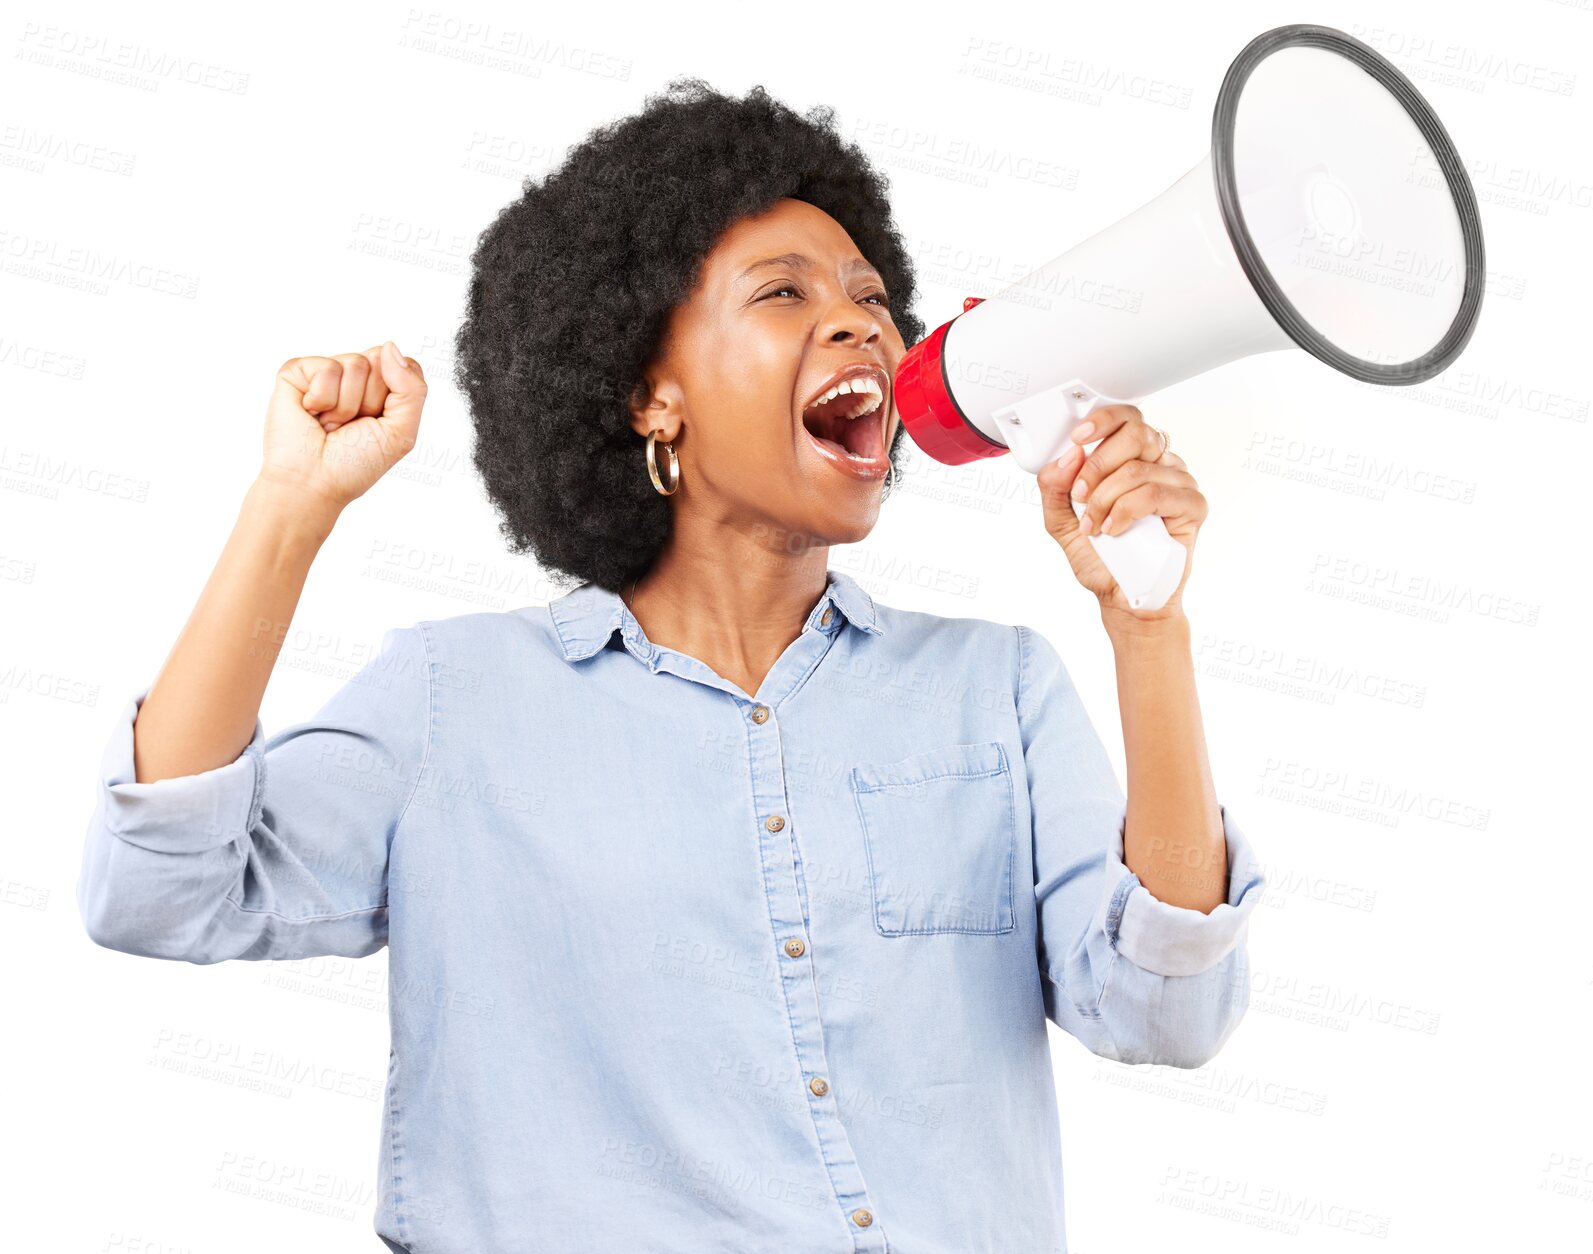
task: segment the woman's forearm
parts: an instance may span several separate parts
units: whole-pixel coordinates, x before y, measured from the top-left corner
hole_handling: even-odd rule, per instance
[[[1228,875],[1226,841],[1208,759],[1195,682],[1189,621],[1182,613],[1166,619],[1143,622],[1102,612],[1114,648],[1128,780],[1124,861],[1154,897],[1168,904],[1207,913],[1225,901]]]
[[[208,770],[234,761],[249,742],[269,677],[314,560],[337,518],[331,509],[265,480],[257,480],[246,494],[233,530],[192,612],[142,705],[133,729],[136,782],[146,783]]]

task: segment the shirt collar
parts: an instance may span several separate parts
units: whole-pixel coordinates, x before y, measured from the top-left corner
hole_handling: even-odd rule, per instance
[[[634,643],[642,637],[640,626],[618,593],[590,582],[585,582],[547,604],[567,662],[588,658],[606,646],[616,629]],[[848,574],[829,568],[825,593],[813,608],[803,626],[833,633],[845,621],[875,636],[883,634],[872,597]]]

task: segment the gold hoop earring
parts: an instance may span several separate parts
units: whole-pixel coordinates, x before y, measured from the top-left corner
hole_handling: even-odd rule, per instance
[[[661,430],[655,429],[648,434],[646,451],[648,471],[656,490],[662,495],[671,495],[678,489],[680,476],[679,462],[671,443],[663,441],[663,446],[667,453],[670,470],[670,485],[666,488],[659,474],[655,450],[655,442]]]

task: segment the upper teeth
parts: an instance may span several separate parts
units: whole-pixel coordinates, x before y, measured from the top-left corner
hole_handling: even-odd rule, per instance
[[[808,408],[815,408],[842,394],[867,394],[872,398],[871,402],[865,404],[848,417],[859,417],[876,409],[883,399],[881,387],[873,376],[864,375],[843,380],[813,400]]]

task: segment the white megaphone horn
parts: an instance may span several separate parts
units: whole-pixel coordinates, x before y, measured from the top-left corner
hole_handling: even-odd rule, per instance
[[[1386,58],[1341,30],[1289,24],[1252,39],[1229,67],[1214,107],[1211,151],[1154,200],[992,296],[965,300],[964,311],[908,350],[897,368],[893,393],[903,425],[916,445],[937,462],[959,464],[1011,452],[1026,472],[1037,473],[1064,448],[1074,425],[1105,404],[1129,402],[1236,358],[1298,346],[1357,380],[1394,385],[1414,384],[1439,373],[1459,355],[1475,328],[1484,286],[1484,249],[1475,195],[1458,153],[1429,104]],[[1116,535],[1087,537],[1133,607],[1153,610],[1163,606],[1182,580],[1186,551],[1152,515]]]

